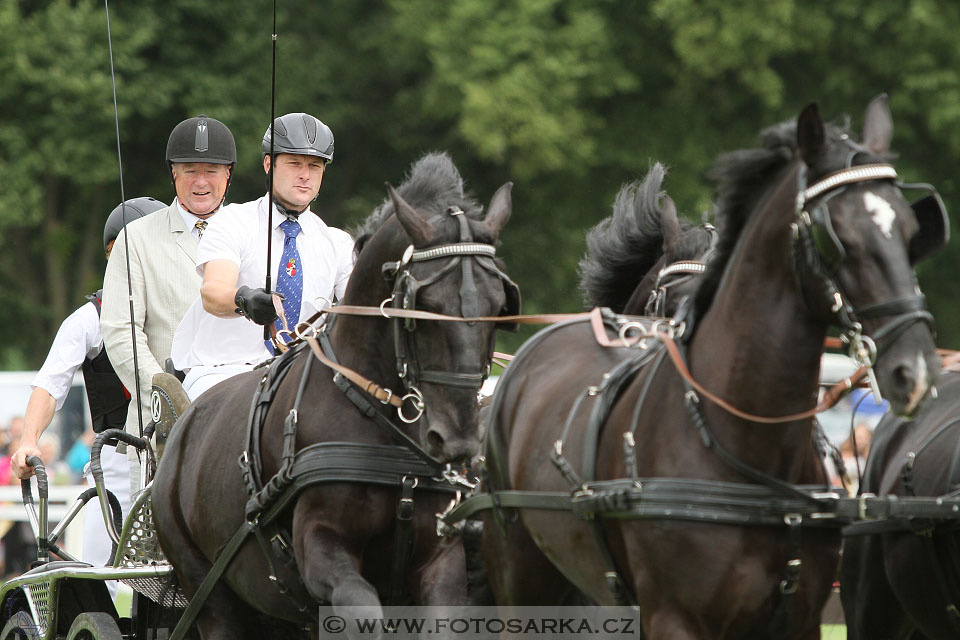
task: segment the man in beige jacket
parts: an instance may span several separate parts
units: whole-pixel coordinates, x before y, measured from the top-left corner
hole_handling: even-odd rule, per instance
[[[163,372],[177,326],[190,305],[199,295],[200,279],[195,266],[198,241],[208,221],[220,208],[224,200],[236,161],[236,147],[232,133],[224,124],[205,115],[184,120],[174,128],[168,140],[166,158],[177,197],[170,206],[128,224],[117,238],[105,272],[101,325],[104,343],[110,361],[125,387],[135,395],[134,349],[132,339],[135,334],[140,390],[140,415],[136,401],[130,403],[126,424],[126,431],[138,437],[150,418],[151,383],[154,375]],[[131,448],[128,454],[131,464],[131,495],[140,490],[140,465],[136,451]],[[127,282],[132,288],[132,332]]]

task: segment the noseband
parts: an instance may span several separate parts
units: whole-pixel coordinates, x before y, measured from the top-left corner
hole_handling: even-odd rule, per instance
[[[468,318],[479,316],[479,294],[474,273],[474,264],[496,275],[502,282],[507,294],[507,303],[499,315],[514,315],[519,313],[519,288],[494,262],[496,250],[493,245],[474,242],[466,216],[459,207],[449,207],[446,213],[457,219],[460,226],[460,242],[417,251],[411,244],[398,262],[385,262],[382,268],[385,277],[393,281],[392,296],[381,303],[381,310],[387,305],[400,309],[415,309],[417,295],[420,290],[437,282],[459,266],[462,278],[459,292],[461,317]],[[401,419],[407,422],[415,422],[424,411],[423,397],[417,385],[424,383],[479,390],[490,371],[489,359],[481,372],[460,372],[425,369],[421,366],[416,341],[416,319],[392,317],[391,321],[394,339],[397,373],[410,393],[420,399],[415,404],[419,413],[413,419],[400,414]],[[446,259],[443,265],[424,279],[417,279],[410,270],[413,264]],[[495,334],[491,334],[489,353],[492,358]]]
[[[872,367],[879,353],[891,344],[914,322],[923,321],[934,329],[934,317],[926,310],[925,297],[919,294],[873,304],[857,309],[852,306],[842,291],[834,275],[847,254],[833,230],[827,203],[849,184],[878,180],[897,180],[897,174],[893,165],[878,163],[850,167],[836,172],[809,186],[805,186],[805,167],[801,169],[795,212],[796,218],[792,225],[792,250],[795,266],[795,274],[801,291],[805,290],[802,273],[812,273],[837,325],[843,330],[842,339],[850,346],[850,355],[862,366]],[[891,317],[871,337],[863,334],[862,320],[882,317]],[[897,182],[899,188],[915,187]],[[807,205],[819,198],[813,206]]]

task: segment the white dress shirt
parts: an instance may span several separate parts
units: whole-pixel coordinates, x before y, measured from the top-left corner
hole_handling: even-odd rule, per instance
[[[263,327],[243,317],[221,318],[204,311],[199,296],[185,315],[175,334],[172,356],[176,368],[184,371],[200,366],[252,365],[270,358],[263,339]],[[254,201],[224,207],[210,222],[198,246],[197,270],[202,277],[205,264],[212,260],[229,260],[239,267],[238,286],[263,287],[265,283],[266,263],[267,196]],[[353,240],[347,232],[326,225],[318,216],[307,209],[297,218],[302,230],[296,239],[304,276],[300,319],[304,320],[333,303],[333,299],[343,296],[353,264]],[[275,209],[271,239],[272,281],[275,285],[283,250],[285,234],[279,226],[286,218]]]
[[[57,401],[57,411],[62,408],[76,373],[86,358],[94,358],[99,354],[103,343],[98,312],[93,302],[81,306],[63,321],[55,337],[46,359],[31,383],[32,388],[42,387]]]

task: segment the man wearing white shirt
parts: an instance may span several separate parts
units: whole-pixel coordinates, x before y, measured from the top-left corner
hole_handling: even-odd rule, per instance
[[[344,231],[328,226],[309,208],[320,189],[325,169],[333,156],[333,135],[329,128],[312,115],[293,112],[275,119],[276,138],[271,159],[271,130],[269,126],[262,141],[262,162],[266,173],[274,160],[273,181],[274,210],[271,233],[271,275],[283,297],[265,290],[267,254],[268,197],[226,207],[205,232],[197,253],[197,272],[202,276],[201,295],[192,305],[177,330],[172,353],[174,365],[187,373],[183,386],[191,400],[221,380],[249,369],[272,356],[263,339],[263,327],[277,320],[275,300],[282,298],[290,329],[343,296],[353,264],[353,239]],[[284,291],[284,282],[299,275],[299,280]]]
[[[12,456],[11,469],[18,478],[33,476],[33,469],[25,463],[29,456],[41,456],[39,442],[41,435],[51,423],[55,413],[62,408],[77,370],[82,368],[94,431],[124,427],[130,396],[111,367],[104,350],[100,323],[101,291],[86,297],[90,300],[63,320],[44,363],[32,382],[32,392],[25,411],[23,435],[19,447]],[[164,204],[148,196],[129,200],[113,209],[105,224],[103,240],[108,259],[117,236],[124,225],[124,219],[132,221],[163,208]],[[85,516],[82,557],[85,561],[101,567],[110,561],[111,541],[95,503]],[[100,454],[105,486],[118,498],[124,516],[129,509],[129,467],[126,456],[117,452],[111,447],[105,447]],[[112,581],[108,585],[112,593],[117,588]],[[93,486],[92,478],[88,476],[88,482]]]

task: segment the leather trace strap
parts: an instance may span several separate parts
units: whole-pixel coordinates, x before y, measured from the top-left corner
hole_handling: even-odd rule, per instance
[[[708,390],[695,380],[686,365],[673,338],[667,335],[660,334],[657,338],[662,341],[676,369],[687,382],[699,393],[732,415],[755,422],[767,424],[777,424],[810,418],[836,404],[846,389],[852,388],[860,380],[867,375],[867,367],[862,367],[852,376],[834,386],[831,393],[827,393],[819,404],[809,410],[779,417],[769,417],[759,416],[740,410]]]
[[[382,403],[391,405],[399,409],[403,406],[402,398],[389,389],[383,387],[363,376],[357,372],[331,360],[324,355],[317,339],[312,336],[305,336],[304,339],[317,359],[321,361],[324,365],[342,375],[358,387]]]

